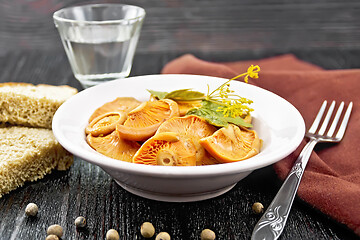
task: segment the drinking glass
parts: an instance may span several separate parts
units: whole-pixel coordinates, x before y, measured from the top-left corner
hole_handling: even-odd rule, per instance
[[[124,78],[129,76],[142,24],[146,14],[144,9],[136,6],[121,4],[92,4],[65,8],[57,11],[53,15],[54,23],[58,30],[74,75],[85,89],[100,83],[120,78]]]

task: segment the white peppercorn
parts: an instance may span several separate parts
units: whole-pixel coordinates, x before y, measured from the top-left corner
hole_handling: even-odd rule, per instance
[[[204,229],[201,233],[201,240],[214,240],[216,237],[215,233],[212,230],[208,229]]]
[[[263,212],[264,208],[264,207],[260,202],[256,202],[252,205],[252,209],[255,214],[259,214]]]
[[[120,237],[118,233],[115,229],[111,229],[107,231],[106,236],[106,240],[119,240]]]
[[[78,228],[82,228],[86,226],[86,219],[84,217],[80,216],[76,218],[75,221],[75,226]]]
[[[152,223],[148,222],[144,222],[141,226],[141,227],[140,231],[142,236],[145,238],[151,238],[155,233],[155,229]]]
[[[170,235],[166,232],[160,232],[156,237],[156,239],[154,240],[169,240],[171,239]]]
[[[26,206],[25,210],[25,214],[28,216],[36,216],[38,212],[38,206],[34,203],[30,203]]]
[[[47,234],[50,235],[55,235],[59,237],[60,239],[63,235],[63,228],[59,225],[58,224],[54,224],[54,225],[49,226],[47,230]]]
[[[51,234],[52,235],[48,235],[45,240],[59,240],[59,237],[55,235]]]

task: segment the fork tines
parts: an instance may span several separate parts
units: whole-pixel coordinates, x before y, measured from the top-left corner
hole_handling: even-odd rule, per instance
[[[335,137],[334,138],[338,140],[341,140],[344,135],[347,124],[349,119],[353,104],[353,102],[350,102],[348,106],[344,116],[337,133]],[[337,125],[342,113],[344,106],[344,102],[341,102],[335,115],[333,119],[333,121],[326,135],[326,137],[333,137],[333,135],[336,129]],[[308,132],[311,134],[315,134],[322,119],[322,117],[325,111],[327,103],[326,99],[322,105],[313,123]],[[324,135],[333,112],[335,107],[335,101],[332,101],[332,102],[328,110],[326,115],[323,120],[323,122],[317,134],[320,135]]]

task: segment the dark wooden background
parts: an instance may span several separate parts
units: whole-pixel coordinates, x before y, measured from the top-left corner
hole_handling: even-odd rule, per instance
[[[327,69],[360,68],[360,2],[356,0],[291,0],[287,1],[281,0],[135,0],[122,1],[0,0],[0,82],[14,81],[18,82],[47,83],[57,85],[67,84],[82,89],[73,76],[52,19],[52,13],[60,8],[77,4],[108,2],[121,2],[144,7],[147,13],[137,50],[131,76],[158,73],[165,63],[185,53],[192,53],[201,58],[213,61],[226,61],[262,58],[291,52],[301,59],[317,64]],[[0,239],[45,239],[47,226],[56,223],[63,225],[65,232],[63,239],[105,239],[106,231],[111,228],[118,229],[122,239],[143,239],[138,231],[142,222],[150,220],[158,231],[168,231],[175,240],[199,239],[201,229],[210,228],[216,232],[218,239],[249,239],[253,228],[260,216],[253,214],[251,208],[252,202],[259,201],[268,206],[281,184],[271,166],[256,171],[235,186],[230,192],[214,199],[191,203],[165,203],[144,199],[128,193],[116,184],[103,170],[76,157],[74,164],[69,171],[52,173],[39,181],[28,184],[0,198]],[[334,221],[297,198],[281,239],[357,239],[358,237],[344,226]],[[28,202],[36,202],[41,210],[36,218],[26,218],[23,212]],[[89,225],[83,230],[76,230],[73,221],[79,215],[86,216]]]

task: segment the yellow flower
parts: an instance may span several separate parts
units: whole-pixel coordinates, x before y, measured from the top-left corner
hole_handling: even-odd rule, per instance
[[[256,79],[259,77],[258,74],[259,70],[260,72],[260,68],[257,64],[256,66],[252,65],[248,68],[245,78],[244,76],[244,80],[247,84],[249,76],[251,78]]]
[[[259,78],[258,73],[260,71],[260,67],[257,65],[251,65],[248,69],[246,73],[241,74],[231,79],[232,80],[236,79],[242,76],[244,76],[244,82],[248,83],[248,79],[249,77],[255,79]]]

